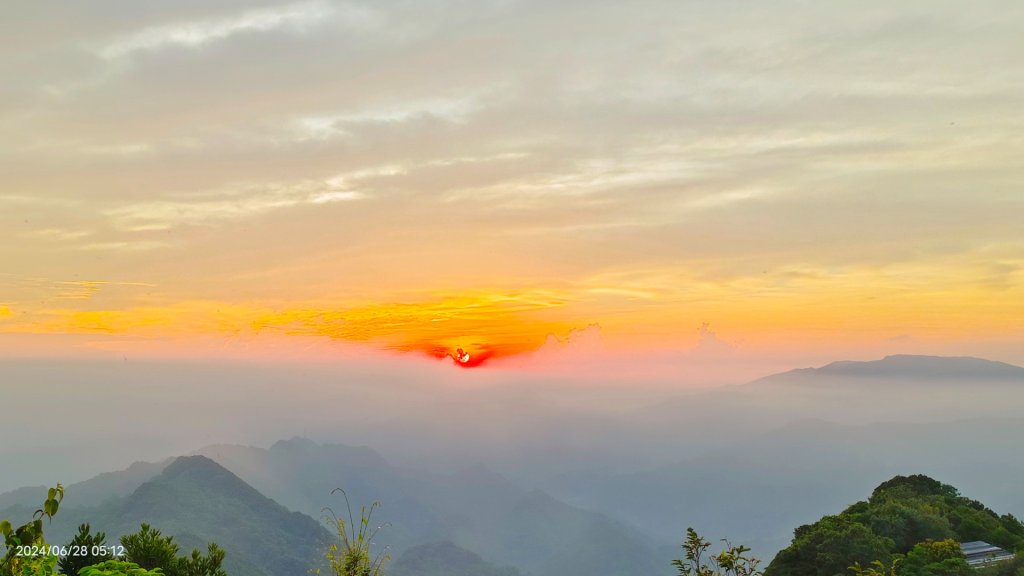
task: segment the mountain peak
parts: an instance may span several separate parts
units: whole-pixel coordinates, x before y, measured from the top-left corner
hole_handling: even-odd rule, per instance
[[[947,380],[1024,381],[1024,368],[1001,362],[972,357],[952,357],[903,354],[887,356],[879,360],[867,361],[836,361],[820,367],[799,369],[766,377],[761,381],[798,380],[819,377],[839,377],[885,379],[930,380],[942,379]]]
[[[479,576],[521,576],[521,571],[511,567],[499,568],[486,561],[480,556],[449,541],[445,541],[419,545],[408,550],[400,557],[394,566],[394,572],[402,576],[464,576],[468,575]]]
[[[266,498],[235,474],[208,457],[199,455],[177,457],[163,471],[141,486],[129,496],[129,500],[144,500],[154,494],[163,494],[170,490],[204,494],[206,498],[214,498],[228,496],[233,499],[244,500],[250,505],[259,504]]]
[[[384,457],[374,450],[365,446],[357,446],[335,443],[328,443],[320,444],[308,438],[296,436],[290,439],[277,441],[269,448],[268,453],[280,456],[306,459],[310,457],[344,461],[351,466],[378,467],[385,467],[389,466]]]
[[[176,537],[185,548],[211,541],[217,542],[230,551],[227,560],[228,572],[261,576],[269,574],[299,574],[308,572],[330,535],[317,520],[289,510],[262,494],[235,474],[206,456],[195,455],[178,457],[150,481],[143,484],[123,500],[116,503],[108,529],[110,534],[123,534],[137,529],[141,522],[149,523]],[[239,530],[238,527],[260,527],[259,531]]]
[[[174,459],[157,478],[172,479],[184,476],[201,476],[207,478],[217,478],[232,479],[241,482],[241,479],[213,460],[201,455],[194,455],[190,456],[182,456]]]
[[[271,446],[270,450],[283,450],[287,449],[300,450],[314,450],[319,448],[319,444],[309,438],[302,436],[295,436],[289,439],[283,439],[276,442]]]

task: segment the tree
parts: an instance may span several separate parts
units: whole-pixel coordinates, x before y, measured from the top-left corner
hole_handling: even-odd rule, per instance
[[[120,540],[125,549],[125,559],[145,569],[158,569],[167,576],[227,576],[222,566],[226,553],[216,543],[210,543],[205,557],[199,550],[193,550],[190,557],[178,557],[179,547],[174,541],[173,536],[163,536],[160,530],[154,529],[149,524],[142,524],[139,533],[123,536]]]
[[[797,528],[791,545],[779,553],[765,571],[768,576],[827,576],[850,573],[844,568],[852,565],[860,576],[900,576],[924,574],[979,574],[964,570],[964,562],[959,557],[959,545],[954,547],[949,543],[982,540],[1011,551],[1024,551],[1024,526],[1010,514],[1000,516],[979,502],[962,496],[955,488],[922,475],[896,477],[878,486],[867,501],[855,503],[837,516],[827,516],[817,523]]]
[[[208,551],[205,557],[199,551],[194,549],[190,557],[178,558],[177,571],[178,576],[226,576],[226,572],[221,567],[226,554],[215,542],[208,545]]]
[[[687,536],[682,545],[685,552],[685,559],[672,560],[672,565],[678,569],[679,576],[761,576],[762,572],[758,570],[759,559],[745,555],[751,549],[744,546],[734,546],[725,540],[726,549],[716,554],[706,556],[707,552],[710,547],[710,542],[699,536],[692,527],[687,529]]]
[[[124,548],[126,560],[148,570],[159,569],[169,576],[176,576],[178,545],[174,543],[173,536],[163,536],[160,530],[154,529],[148,524],[143,523],[139,532],[121,537],[120,542]]]
[[[119,560],[109,560],[102,563],[84,568],[79,572],[79,576],[163,576],[163,572],[159,569],[149,570],[140,567],[136,564]]]
[[[854,575],[855,576],[896,576],[895,563],[888,568],[880,561],[875,560],[869,567],[864,567],[855,562],[850,568]]]
[[[350,502],[346,492],[339,488],[332,491],[332,494],[341,493],[344,498],[347,510],[347,519],[338,517],[331,508],[324,508],[325,521],[335,528],[339,541],[328,548],[325,556],[331,574],[335,576],[381,576],[384,567],[390,558],[386,548],[375,555],[372,550],[375,537],[385,525],[371,526],[373,512],[382,505],[378,502],[374,502],[368,508],[362,505],[359,524],[355,522]],[[318,576],[322,573],[318,567],[313,573]]]
[[[910,499],[905,501],[887,500],[872,506],[869,523],[870,528],[877,534],[891,538],[894,542],[896,551],[903,553],[909,552],[917,543],[929,540],[940,541],[954,537],[954,533],[948,519],[942,516],[938,507],[928,502],[917,499]]]
[[[869,502],[875,504],[886,499],[899,498],[937,496],[954,498],[959,496],[958,491],[953,486],[942,483],[925,475],[918,474],[909,476],[896,476],[876,487],[871,496]]]
[[[0,562],[0,576],[11,576],[34,575],[45,576],[56,572],[57,556],[46,553],[35,555],[25,555],[23,546],[42,547],[47,546],[44,536],[44,519],[50,521],[57,512],[64,496],[64,487],[58,483],[56,487],[50,488],[43,506],[34,512],[32,521],[16,528],[7,520],[0,521],[0,534],[4,539],[5,552]]]
[[[111,554],[105,544],[105,533],[101,532],[91,534],[91,526],[87,523],[79,526],[78,534],[67,544],[67,548],[76,552],[66,555],[59,560],[58,564],[61,574],[72,576],[79,576],[81,569],[98,564],[109,558]]]
[[[905,557],[895,564],[895,570],[896,576],[973,576],[974,570],[967,562],[959,544],[951,539],[939,541],[928,541],[917,544]]]
[[[849,573],[849,567],[856,564],[870,566],[877,561],[887,566],[891,564],[892,540],[874,533],[866,526],[857,522],[846,516],[826,516],[815,524],[802,526],[796,530],[792,544],[778,554],[766,570],[767,576],[824,576],[845,575]]]

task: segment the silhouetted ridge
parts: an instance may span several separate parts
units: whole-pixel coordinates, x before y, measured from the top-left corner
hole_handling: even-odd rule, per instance
[[[836,361],[821,367],[799,369],[769,376],[758,381],[804,380],[819,377],[873,378],[882,379],[930,380],[949,380],[1024,381],[1024,368],[1006,363],[971,357],[952,357],[909,355],[890,355],[880,360],[870,361]]]
[[[395,563],[390,571],[397,576],[521,576],[521,572],[511,567],[499,568],[487,562],[477,554],[460,547],[449,541],[445,541],[420,545],[409,549]]]
[[[241,479],[236,476],[226,469],[207,457],[199,455],[192,456],[180,456],[170,463],[158,477],[171,478],[179,477],[183,475],[199,475],[212,478],[232,478],[241,482]]]
[[[110,510],[113,522],[103,523],[110,534],[121,534],[136,530],[141,522],[147,522],[176,537],[184,549],[203,546],[204,542],[215,541],[229,552],[225,563],[229,573],[260,575],[306,574],[317,560],[330,536],[323,526],[311,517],[287,509],[259,492],[233,473],[206,456],[183,456],[174,460],[157,476],[143,484],[114,509]]]
[[[285,454],[295,458],[325,457],[344,460],[348,466],[373,467],[389,467],[390,465],[377,451],[365,446],[352,446],[341,444],[319,444],[307,438],[299,437],[294,437],[290,439],[278,441],[271,446],[269,450],[270,454],[281,455]]]

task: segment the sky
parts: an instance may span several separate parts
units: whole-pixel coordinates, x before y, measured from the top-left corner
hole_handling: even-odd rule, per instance
[[[1016,1],[799,2],[699,1],[333,1],[183,0],[172,2],[42,0],[6,5],[0,39],[0,356],[344,359],[364,355],[572,373],[586,357],[593,371],[633,373],[648,362],[663,376],[733,373],[728,370],[904,352],[971,355],[1024,363],[1024,58],[1024,5]]]

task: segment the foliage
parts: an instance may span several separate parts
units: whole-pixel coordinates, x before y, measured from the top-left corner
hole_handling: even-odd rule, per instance
[[[159,569],[151,570],[147,570],[134,563],[117,560],[109,560],[102,563],[84,568],[79,572],[79,576],[163,576],[163,572]]]
[[[172,542],[179,547],[177,556],[189,556],[195,547],[208,557],[207,542],[215,542],[228,553],[221,567],[229,573],[247,576],[268,576],[274,574],[303,575],[320,562],[331,536],[320,521],[289,510],[263,495],[217,463],[200,456],[178,458],[123,500],[103,503],[90,514],[94,526],[102,525],[108,533],[126,534],[139,531],[139,521],[143,520],[162,531],[164,535],[176,535]]]
[[[1011,515],[1000,516],[980,503],[961,496],[955,488],[922,475],[896,477],[879,485],[868,500],[854,504],[837,516],[827,516],[815,523],[797,528],[792,543],[778,554],[766,570],[767,576],[830,576],[849,573],[848,566],[859,576],[921,576],[970,574],[957,542],[982,540],[1012,551],[1024,549],[1024,526]]]
[[[959,543],[951,539],[939,541],[929,541],[916,544],[906,557],[895,563],[896,576],[972,576],[975,572],[967,563],[966,559],[960,548]]]
[[[50,521],[55,516],[64,497],[64,488],[60,483],[49,489],[42,507],[35,511],[31,521],[16,528],[7,520],[0,521],[0,533],[4,540],[5,552],[0,562],[0,576],[38,575],[43,576],[56,573],[57,557],[48,554],[33,556],[18,555],[18,546],[47,546],[44,536],[44,519]]]
[[[849,568],[856,576],[975,576],[976,572],[967,562],[957,542],[950,539],[940,541],[929,541],[917,544],[906,556],[896,558],[888,568],[881,561],[875,561],[871,566],[864,568],[858,562]]]
[[[124,548],[125,556],[128,561],[136,564],[145,569],[160,569],[169,576],[175,576],[176,572],[177,556],[179,549],[172,536],[163,536],[160,530],[154,529],[148,524],[143,523],[139,532],[121,537],[120,542]]]
[[[918,543],[929,539],[936,540],[953,539],[959,542],[983,540],[1011,551],[1024,547],[1024,526],[1011,515],[1000,516],[977,501],[961,496],[954,487],[940,483],[923,475],[898,476],[876,488],[867,504],[856,517],[870,525],[874,523],[881,534],[891,537],[896,544],[896,552],[906,554]],[[901,516],[904,522],[886,530],[877,524],[886,516],[892,517]]]
[[[762,572],[758,570],[759,559],[745,555],[751,550],[744,546],[733,546],[727,540],[725,543],[726,549],[718,553],[707,556],[707,552],[710,547],[710,542],[699,536],[693,528],[688,528],[686,540],[682,544],[685,554],[685,559],[677,559],[672,561],[672,565],[678,569],[679,576],[761,576]]]
[[[200,551],[194,549],[189,557],[183,557],[178,559],[176,572],[178,576],[226,576],[226,572],[221,567],[226,554],[216,543],[210,543],[208,546],[207,556],[203,556]]]
[[[1024,554],[1018,554],[1016,558],[974,570],[977,576],[1024,576]]]
[[[829,576],[848,573],[848,567],[855,564],[869,565],[880,562],[886,565],[891,563],[892,540],[874,533],[866,526],[858,523],[843,515],[826,517],[813,525],[798,527],[792,544],[777,555],[765,572],[770,576],[784,575],[817,576]]]
[[[385,525],[371,526],[373,512],[380,507],[380,502],[374,502],[368,507],[362,505],[359,524],[355,522],[350,501],[344,490],[337,488],[331,494],[341,493],[344,498],[347,510],[347,518],[340,518],[329,508],[324,508],[325,521],[331,524],[336,530],[339,541],[330,545],[325,556],[331,573],[335,576],[380,576],[383,572],[383,568],[390,559],[387,548],[375,555],[372,550],[375,537]],[[322,571],[318,568],[312,572],[319,576]]]
[[[57,557],[52,555],[47,554],[45,555],[37,556],[21,563],[19,571],[12,572],[17,576],[53,576],[59,574],[57,570]]]
[[[87,523],[79,526],[79,532],[65,547],[82,552],[74,555],[69,554],[61,558],[58,564],[61,573],[70,576],[78,576],[82,568],[99,564],[110,557],[110,553],[106,547],[104,532],[99,532],[91,535],[91,526]]]
[[[886,567],[884,563],[880,561],[874,561],[869,567],[862,567],[859,562],[855,562],[850,568],[854,575],[855,576],[896,576],[895,566]]]
[[[888,498],[874,505],[868,523],[873,532],[890,537],[894,542],[895,550],[911,550],[917,543],[929,540],[943,540],[953,538],[955,534],[948,518],[942,516],[940,509],[931,503],[915,498],[908,500],[899,500]]]
[[[226,554],[216,543],[209,543],[207,555],[202,555],[199,550],[193,550],[190,557],[178,557],[179,546],[174,542],[173,536],[163,536],[160,530],[154,529],[147,524],[142,524],[139,532],[124,536],[120,540],[125,549],[125,558],[145,569],[158,569],[167,576],[227,576],[221,566]]]

